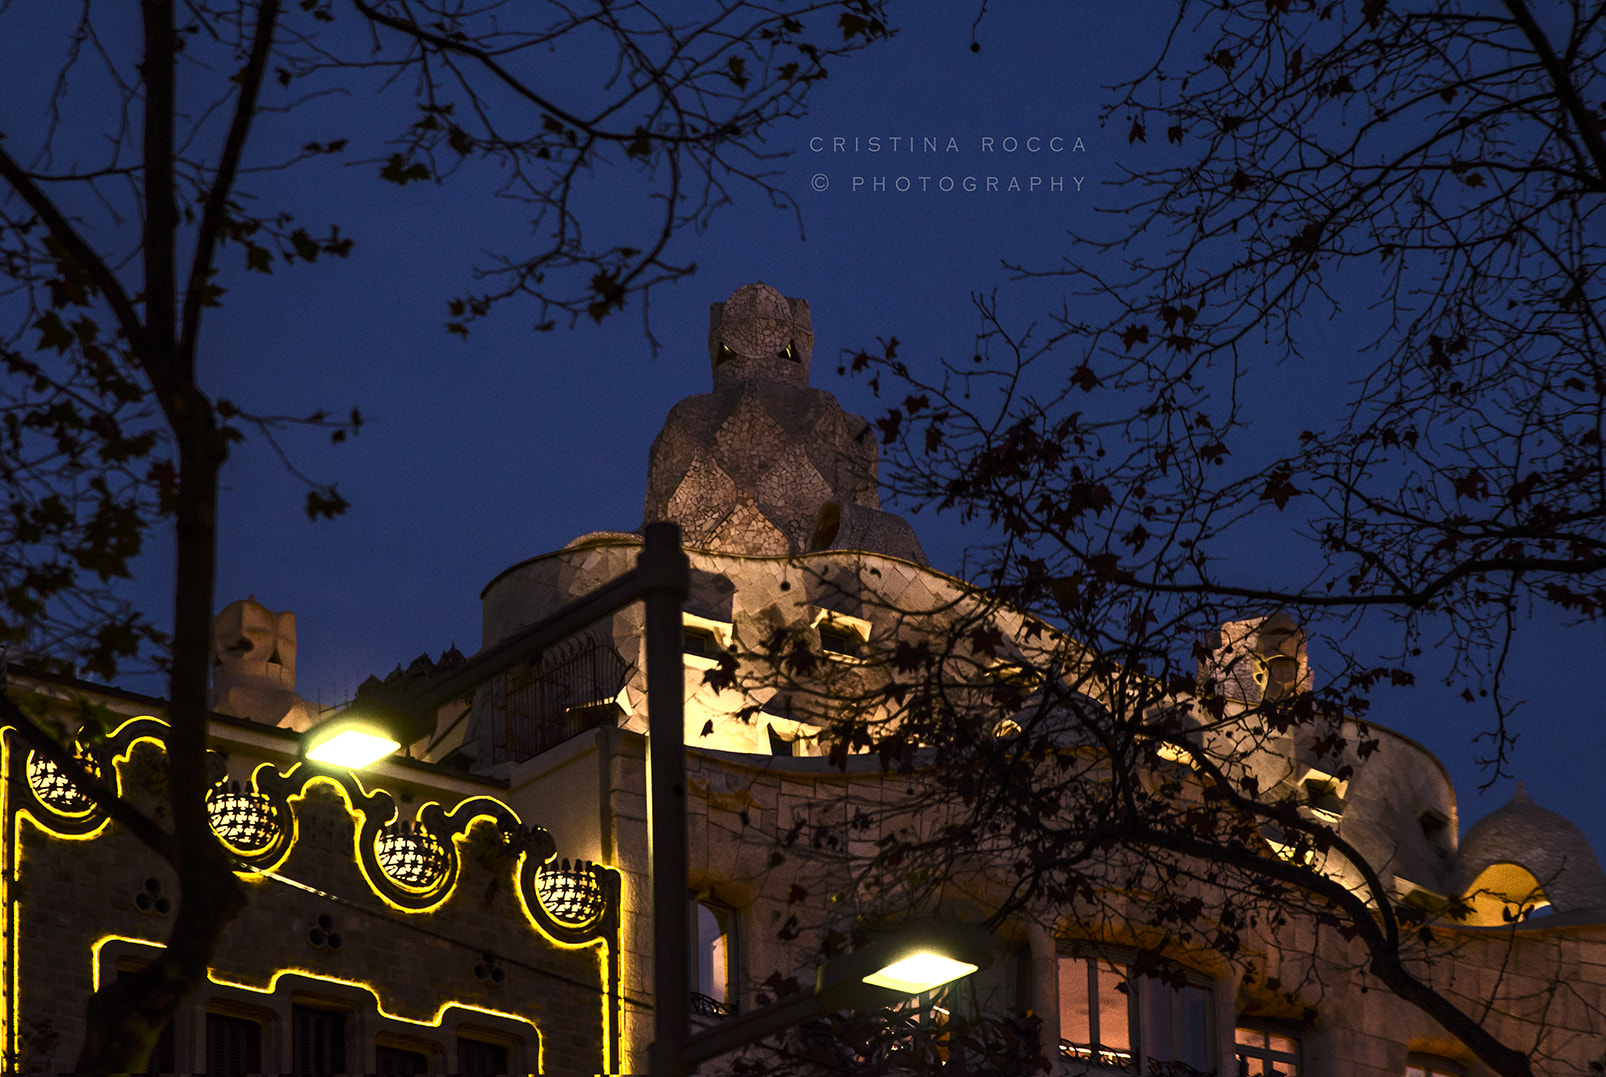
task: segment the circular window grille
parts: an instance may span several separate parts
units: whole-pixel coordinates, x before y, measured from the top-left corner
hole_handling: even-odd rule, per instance
[[[385,829],[377,840],[377,855],[380,866],[388,876],[400,884],[419,889],[426,889],[440,882],[447,873],[447,854],[440,841],[424,828],[401,823]]]
[[[218,783],[208,795],[207,806],[211,825],[220,838],[236,849],[248,852],[255,852],[269,848],[279,835],[279,812],[267,797],[259,793],[242,791],[239,781]]]
[[[81,815],[89,813],[94,807],[93,801],[83,794],[54,763],[34,752],[30,754],[27,766],[27,775],[30,786],[40,801],[57,812],[69,815]],[[92,760],[79,756],[79,762],[93,775],[99,776],[99,769]]]
[[[560,866],[543,868],[537,875],[535,885],[540,900],[554,918],[571,923],[583,923],[592,919],[602,911],[605,899],[599,882],[588,862],[576,859],[572,868],[566,858]]]

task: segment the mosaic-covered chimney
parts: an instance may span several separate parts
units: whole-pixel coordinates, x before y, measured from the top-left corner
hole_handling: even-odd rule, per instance
[[[845,411],[831,393],[808,385],[814,339],[808,303],[753,282],[711,308],[709,342],[714,392],[689,397],[675,406],[650,451],[645,520],[679,522],[684,542],[690,548],[760,556],[784,556],[824,549],[858,549],[927,563],[912,529],[900,517],[879,511],[876,440],[866,420]]]

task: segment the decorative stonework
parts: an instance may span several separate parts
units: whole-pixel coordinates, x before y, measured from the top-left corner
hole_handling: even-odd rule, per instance
[[[30,753],[26,769],[29,787],[36,797],[51,809],[64,815],[75,816],[89,815],[95,808],[94,803],[78,789],[55,764],[37,753]],[[78,757],[91,772],[98,774],[99,769],[93,761],[83,754]]]
[[[1215,693],[1254,705],[1312,691],[1314,682],[1307,652],[1305,633],[1290,615],[1280,611],[1267,617],[1225,623],[1204,642],[1211,656],[1199,664],[1198,675],[1201,684],[1213,681]]]
[[[384,829],[377,840],[377,859],[384,872],[397,883],[419,890],[428,890],[439,884],[447,874],[448,860],[446,852],[440,840],[424,828],[403,823],[398,823]]]
[[[253,790],[243,789],[239,781],[226,781],[214,787],[207,797],[207,808],[212,828],[224,842],[237,851],[248,854],[261,854],[281,839],[280,812],[270,798]]]
[[[556,919],[565,923],[582,924],[595,919],[605,907],[607,898],[600,879],[591,863],[577,859],[571,869],[570,860],[564,859],[560,864],[544,867],[536,877],[536,890],[545,909]]]
[[[277,870],[295,848],[301,829],[292,821],[299,811],[291,802],[314,793],[341,802],[339,812],[356,827],[352,846],[361,875],[377,896],[397,910],[426,914],[439,908],[451,895],[465,867],[458,840],[477,826],[490,825],[482,835],[513,866],[514,888],[534,924],[553,939],[575,945],[603,938],[613,947],[619,917],[620,875],[611,868],[589,862],[557,863],[552,836],[543,828],[526,826],[506,804],[489,796],[469,796],[448,812],[438,803],[426,803],[413,821],[398,825],[397,799],[383,789],[367,791],[349,770],[297,762],[282,773],[270,762],[257,765],[248,783],[228,779],[216,785],[207,798],[212,826],[230,849],[238,872]],[[26,768],[30,779],[7,804],[12,812],[26,812],[38,827],[58,836],[91,837],[104,833],[106,814],[78,793],[54,766],[30,751]],[[133,749],[165,754],[167,724],[145,715],[128,721],[109,734],[97,760],[84,755],[86,764],[120,797],[129,793],[129,773],[139,765]],[[559,894],[562,914],[549,911],[547,898]]]

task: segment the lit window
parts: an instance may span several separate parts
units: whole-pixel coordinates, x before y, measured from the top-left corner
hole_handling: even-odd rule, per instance
[[[692,1012],[709,1017],[729,1016],[737,1011],[738,993],[736,986],[736,910],[710,901],[698,900],[693,902],[691,932],[693,954],[689,987],[692,993]]]
[[[683,652],[688,655],[701,658],[717,658],[722,650],[716,640],[714,633],[709,629],[688,627],[683,628]]]
[[[1467,1071],[1465,1067],[1457,1063],[1434,1056],[1412,1054],[1408,1059],[1404,1077],[1464,1077]]]
[[[1129,1006],[1124,987],[1126,979],[1125,969],[1092,959],[1062,957],[1059,962],[1059,982],[1061,1055],[1071,1059],[1113,1065],[1126,1065],[1132,1061]]]
[[[688,612],[683,612],[682,649],[687,666],[694,669],[709,670],[717,668],[722,657],[732,647],[734,627],[731,623],[712,619]]]
[[[1179,1065],[1205,1072],[1212,1066],[1210,1006],[1210,989],[1190,983],[1177,988],[1151,978],[1129,979],[1126,968],[1100,959],[1062,957],[1059,963],[1061,1057],[1106,1066],[1130,1067],[1141,1073],[1178,1072]]]
[[[838,655],[857,656],[859,642],[855,635],[850,632],[841,630],[829,625],[822,625],[820,631],[821,644],[824,651],[830,654]]]
[[[866,645],[869,641],[872,627],[869,621],[857,617],[817,608],[814,621],[822,654],[827,658],[838,661],[855,662],[863,659]]]
[[[1267,1028],[1239,1026],[1235,1033],[1235,1057],[1238,1063],[1238,1077],[1300,1077],[1299,1038],[1286,1032]]]

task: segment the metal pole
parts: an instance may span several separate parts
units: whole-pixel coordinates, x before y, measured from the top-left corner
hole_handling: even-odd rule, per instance
[[[682,606],[689,589],[689,564],[680,545],[679,527],[669,522],[646,525],[644,549],[638,561],[645,611],[648,717],[648,813],[652,894],[654,1038],[649,1049],[649,1069],[653,1077],[679,1077],[696,1069],[686,1065],[685,1048],[689,1028],[688,849],[684,731],[684,674]]]

